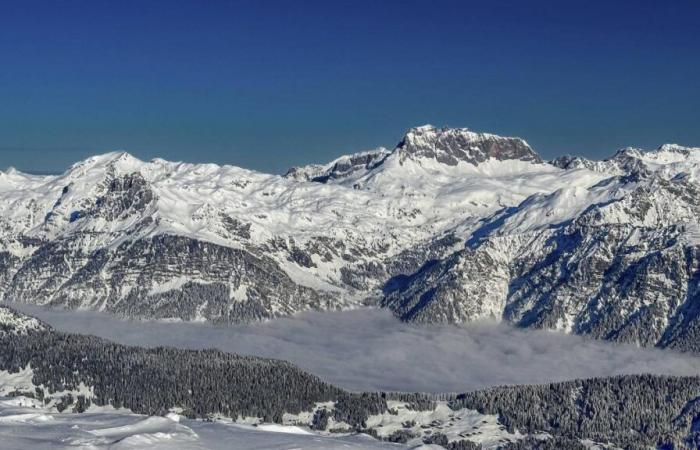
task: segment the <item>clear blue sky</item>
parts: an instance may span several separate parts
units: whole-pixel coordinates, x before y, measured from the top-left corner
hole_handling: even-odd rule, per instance
[[[665,141],[700,146],[700,1],[688,1],[336,1],[68,1],[32,1],[3,1],[0,10],[0,168],[11,166],[34,171],[58,171],[90,154],[123,148],[139,157],[226,163],[279,173],[291,165],[328,160],[340,154],[396,143],[406,129],[424,122],[525,137],[545,158],[568,152],[601,158],[626,145],[654,148]]]

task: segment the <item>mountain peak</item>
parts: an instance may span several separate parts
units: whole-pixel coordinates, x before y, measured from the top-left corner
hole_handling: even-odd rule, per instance
[[[433,125],[427,124],[410,128],[392,151],[382,147],[373,150],[342,156],[326,164],[313,164],[289,169],[283,177],[300,181],[314,181],[323,183],[335,180],[340,180],[354,184],[356,180],[374,170],[379,170],[392,161],[402,164],[404,160],[430,159],[449,166],[457,166],[461,161],[475,166],[482,162],[492,159],[501,161],[514,160],[537,163],[543,162],[537,153],[532,150],[525,140],[517,137],[502,137],[494,134],[474,132],[466,128],[437,127]]]
[[[104,172],[111,173],[129,173],[137,171],[144,165],[144,162],[125,151],[115,151],[92,156],[82,161],[76,163],[69,169],[67,173],[79,176],[88,172],[92,172],[96,171],[100,173]]]
[[[113,164],[143,162],[137,158],[126,151],[113,151],[98,155],[88,158],[87,162],[88,161],[96,165],[104,165]]]
[[[396,151],[400,152],[403,158],[414,157],[431,158],[448,165],[457,165],[461,160],[475,165],[492,158],[499,160],[516,160],[536,162],[542,162],[541,158],[530,147],[525,140],[515,137],[502,137],[494,134],[474,132],[466,128],[451,128],[445,127],[439,128],[432,125],[425,125],[409,129],[397,146]]]

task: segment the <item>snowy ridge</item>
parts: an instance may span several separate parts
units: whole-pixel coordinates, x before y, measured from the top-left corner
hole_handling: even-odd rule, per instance
[[[629,147],[618,150],[613,157],[600,161],[596,161],[576,156],[564,156],[554,159],[551,163],[556,166],[566,169],[584,168],[598,172],[619,176],[632,173],[654,173],[668,179],[681,175],[691,175],[695,181],[698,175],[698,164],[700,164],[700,148],[694,147],[686,147],[676,144],[664,144],[655,150],[650,151]]]

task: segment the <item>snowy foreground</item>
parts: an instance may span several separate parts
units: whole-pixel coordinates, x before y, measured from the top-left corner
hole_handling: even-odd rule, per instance
[[[161,417],[138,415],[129,411],[94,406],[84,413],[61,413],[37,400],[21,396],[17,397],[0,397],[0,432],[2,449],[52,449],[56,448],[91,449],[97,448],[124,449],[249,449],[397,449],[401,448],[426,449],[443,447],[422,444],[420,439],[414,439],[405,445],[383,442],[364,434],[322,435],[310,431],[305,427],[294,425],[233,423],[229,420],[211,421],[190,420],[174,413]],[[416,431],[420,431],[421,424],[443,424],[438,428],[449,438],[469,438],[487,448],[494,448],[503,443],[516,441],[524,437],[518,433],[510,434],[498,422],[496,416],[484,415],[466,409],[453,411],[441,402],[433,411],[412,411],[400,402],[391,402],[390,406],[397,413],[371,416],[367,424],[378,428],[380,437],[386,437],[398,430],[407,429],[406,423],[411,422]],[[285,424],[307,419],[303,413],[299,416],[287,415]]]
[[[77,449],[105,448],[110,449],[239,449],[376,449],[407,448],[402,445],[383,443],[365,435],[335,436],[320,436],[298,427],[277,425],[265,425],[257,426],[219,422],[204,422],[185,419],[173,413],[167,417],[150,417],[112,409],[96,409],[80,414],[53,412],[44,408],[40,402],[25,397],[7,398],[0,398],[0,448],[7,450],[33,450],[66,448]]]

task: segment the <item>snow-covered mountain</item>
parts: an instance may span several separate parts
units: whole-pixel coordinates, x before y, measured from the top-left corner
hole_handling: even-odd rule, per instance
[[[367,303],[385,305],[407,320],[457,322],[488,317],[645,344],[679,345],[692,335],[698,203],[699,150],[669,144],[651,152],[626,148],[605,162],[568,157],[545,163],[524,140],[458,129],[424,126],[409,130],[393,150],[379,149],[338,158],[327,164],[293,168],[284,177],[228,166],[177,163],[161,160],[141,161],[125,153],[111,153],[86,159],[58,176],[35,176],[9,170],[0,174],[0,293],[5,300],[104,310],[129,316],[230,322],[269,318],[310,309],[343,309]]]
[[[699,301],[698,280],[700,192],[697,181],[699,150],[666,144],[654,152],[624,149],[608,160],[596,162],[579,158],[557,159],[554,164],[570,172],[593,172],[607,174],[609,178],[588,187],[567,187],[531,196],[517,206],[506,208],[483,220],[466,242],[465,248],[444,258],[430,262],[409,277],[400,277],[387,291],[382,303],[406,319],[422,322],[461,322],[483,317],[494,317],[526,326],[557,329],[606,339],[698,351]]]

